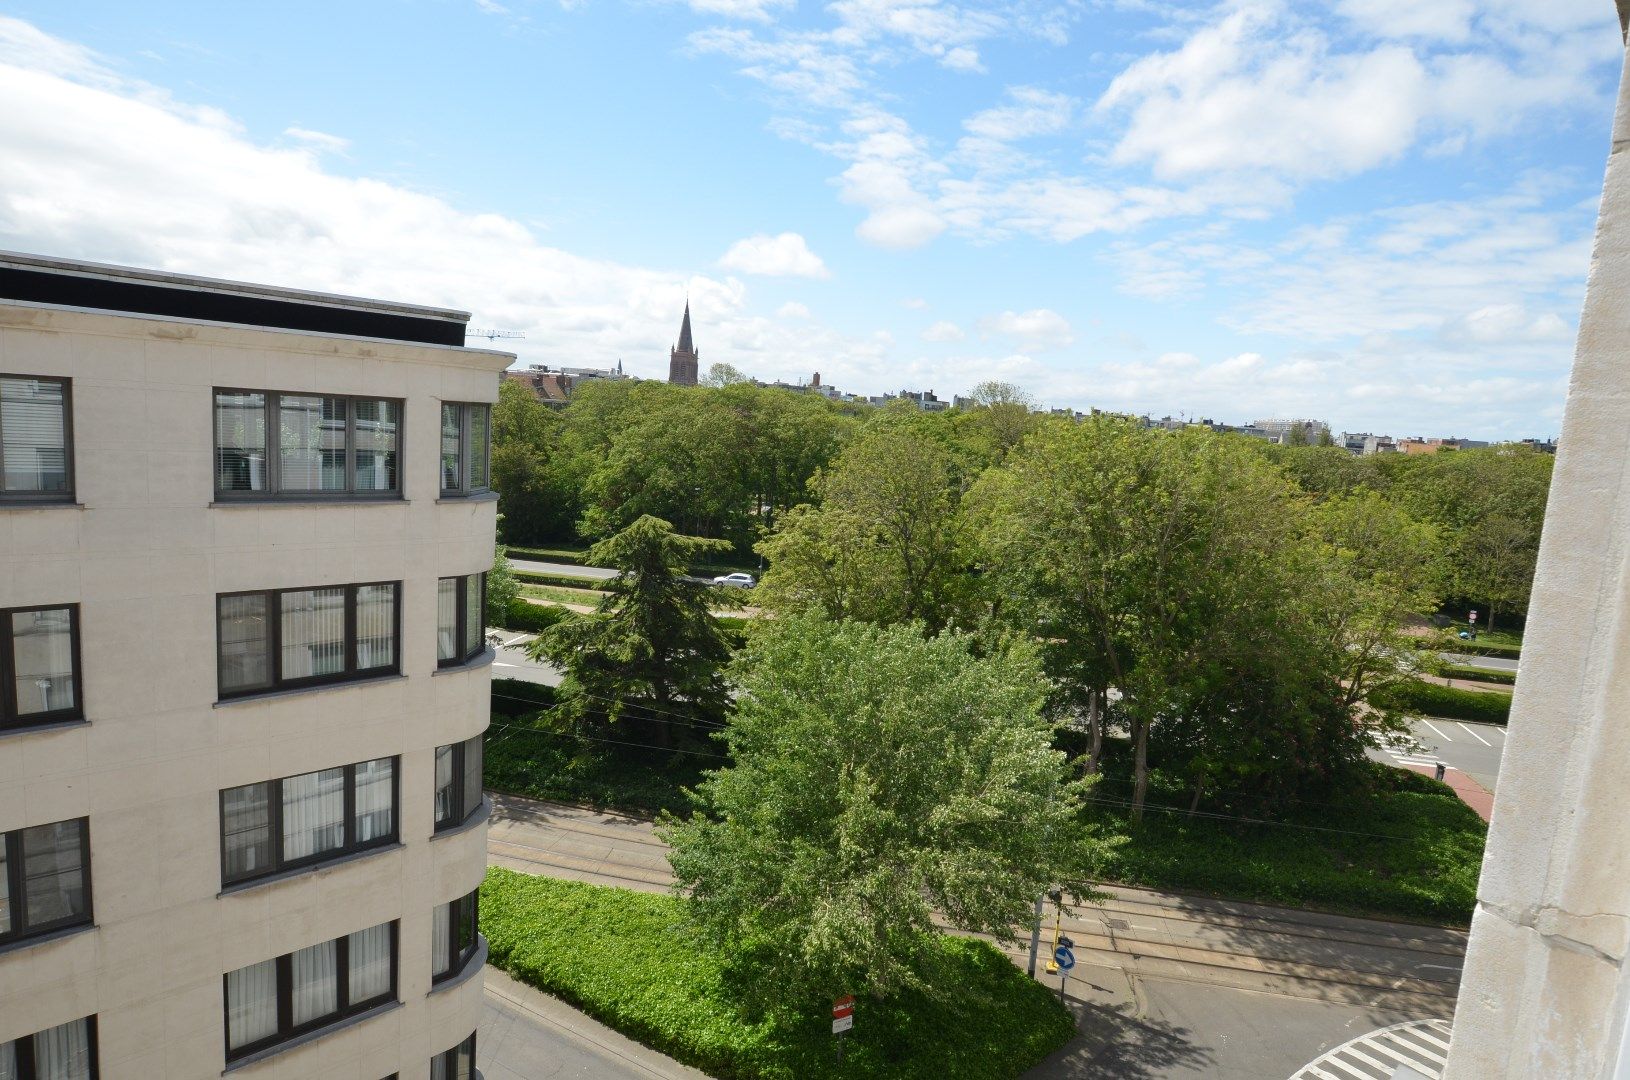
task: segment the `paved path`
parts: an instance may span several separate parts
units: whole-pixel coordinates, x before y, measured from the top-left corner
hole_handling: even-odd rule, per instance
[[[510,559],[511,566],[514,570],[557,576],[596,580],[606,580],[617,576],[618,571],[612,569],[571,564],[515,559]]]
[[[1418,718],[1410,721],[1410,739],[1372,752],[1370,757],[1387,763],[1409,767],[1424,766],[1428,772],[1440,761],[1464,774],[1487,792],[1495,792],[1506,735],[1504,726],[1433,718]]]
[[[1436,1015],[1452,1011],[1466,935],[1455,931],[1117,887],[1105,887],[1110,899],[1062,919],[1083,966],[1108,967],[1128,974],[1354,1005]],[[649,891],[666,891],[672,882],[662,842],[655,837],[650,822],[628,815],[495,794],[488,844],[490,863],[526,872]]]
[[[486,999],[477,1039],[480,1068],[486,1080],[554,1080],[559,1077],[585,1080],[705,1080],[706,1074],[683,1065],[620,1034],[550,996],[522,984],[490,966],[483,973]]]
[[[1519,663],[1518,659],[1506,657],[1444,653],[1443,658],[1454,664],[1510,672],[1517,672]]]

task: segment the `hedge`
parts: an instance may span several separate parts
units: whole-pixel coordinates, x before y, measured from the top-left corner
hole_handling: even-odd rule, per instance
[[[516,631],[537,633],[574,614],[570,609],[561,606],[536,604],[517,597],[510,603],[504,629]]]
[[[491,712],[508,717],[515,717],[554,707],[557,701],[556,687],[517,679],[495,678],[491,682]]]
[[[559,563],[571,565],[585,565],[586,550],[553,549],[520,547],[506,544],[506,553],[512,559],[517,558],[535,561]]]
[[[1376,706],[1433,717],[1475,721],[1503,725],[1508,722],[1512,696],[1501,692],[1477,691],[1442,686],[1418,680],[1401,685],[1372,701]]]
[[[861,997],[841,1065],[835,1062],[829,1000],[788,1001],[781,995],[755,994],[737,975],[737,963],[700,939],[687,923],[684,899],[527,875],[493,866],[480,890],[482,930],[490,945],[490,962],[519,980],[561,998],[630,1037],[723,1080],[815,1077],[989,1080],[1017,1077],[1074,1036],[1074,1019],[1047,987],[1029,978],[992,944],[967,938],[937,937],[946,976],[937,993],[905,992],[880,1000]]]
[[[1511,671],[1482,668],[1464,665],[1449,665],[1444,670],[1444,674],[1453,678],[1505,685],[1514,685],[1516,673]]]
[[[605,583],[606,579],[580,576],[557,575],[516,569],[512,572],[516,580],[528,584],[549,585],[579,589],[596,587]]]

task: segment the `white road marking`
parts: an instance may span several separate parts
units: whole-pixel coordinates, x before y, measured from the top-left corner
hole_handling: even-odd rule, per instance
[[[1457,722],[1458,726],[1460,727],[1473,737],[1486,746],[1491,746],[1492,744],[1485,740],[1472,729],[1463,723]]]
[[[493,666],[497,667],[514,668],[522,667],[522,665],[511,664],[495,661]]]
[[[1446,741],[1454,741],[1447,734],[1427,720],[1423,719],[1418,721],[1428,727]]]

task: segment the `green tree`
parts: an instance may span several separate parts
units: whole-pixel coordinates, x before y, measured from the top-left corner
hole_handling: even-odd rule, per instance
[[[493,564],[486,577],[486,621],[488,626],[499,627],[509,625],[508,616],[511,605],[520,597],[520,585],[514,575],[505,547],[499,546],[496,550]]]
[[[491,463],[492,485],[500,497],[501,529],[510,540],[536,542],[559,533],[570,519],[561,515],[560,478],[555,468],[556,442],[562,422],[560,415],[542,403],[526,385],[507,379],[500,384],[499,397],[493,411]]]
[[[990,441],[993,456],[999,460],[1042,424],[1043,418],[1034,411],[1036,404],[1032,396],[1013,383],[990,380],[976,385],[968,396],[980,406],[974,412],[970,422]]]
[[[1017,644],[991,654],[976,655],[969,638],[953,632],[926,639],[918,626],[882,628],[805,616],[774,620],[757,630],[730,672],[739,701],[731,725],[718,736],[730,747],[733,765],[710,774],[695,792],[700,813],[663,822],[671,862],[698,924],[715,939],[754,956],[760,978],[779,995],[809,998],[933,985],[935,916],[956,928],[1012,941],[1044,889],[1061,884],[1083,894],[1088,858],[1096,844],[1076,820],[1085,784],[1070,780],[1065,756],[1050,747],[1050,727],[1041,717],[1044,678],[1032,648]]]
[[[1002,467],[986,473],[969,497],[993,593],[1008,598],[1001,612],[1010,623],[1042,643],[1049,669],[1070,704],[1089,713],[1095,748],[1101,743],[1101,713],[1092,707],[1114,686],[1121,694],[1119,709],[1132,734],[1134,762],[1133,812],[1140,817],[1147,787],[1149,734],[1158,721],[1190,710],[1249,649],[1260,646],[1280,609],[1287,580],[1276,563],[1297,537],[1299,510],[1291,484],[1241,441],[1193,428],[1175,432],[1149,431],[1121,418],[1098,416],[1077,425],[1048,426],[1019,447]]]
[[[734,603],[723,591],[687,580],[687,565],[706,554],[729,549],[724,541],[675,534],[669,522],[646,516],[588,550],[589,563],[620,571],[606,586],[606,594],[593,613],[557,622],[528,646],[528,656],[556,664],[565,673],[560,688],[561,715],[573,719],[612,722],[626,721],[647,729],[664,747],[672,744],[674,720],[719,721],[728,702],[721,672],[731,650],[711,608]]]
[[[749,377],[734,366],[723,362],[716,362],[710,365],[706,374],[701,381],[701,385],[716,388],[750,381]]]
[[[936,630],[950,623],[960,611],[967,592],[965,536],[951,457],[944,447],[909,425],[872,426],[844,449],[827,469],[816,474],[808,484],[816,505],[798,507],[784,516],[778,528],[757,547],[771,563],[754,597],[757,605],[781,612],[816,610],[831,618],[887,623],[921,620]]]

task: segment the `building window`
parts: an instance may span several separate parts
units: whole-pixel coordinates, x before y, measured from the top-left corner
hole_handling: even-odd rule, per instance
[[[468,1038],[455,1047],[437,1055],[431,1061],[431,1080],[472,1080],[475,1076],[476,1033],[472,1032]]]
[[[443,403],[441,415],[441,492],[443,496],[460,496],[485,492],[489,486],[489,477],[491,406],[485,404]]]
[[[435,756],[435,826],[437,831],[457,827],[469,819],[479,808],[482,800],[482,762],[483,736],[477,735],[466,741],[436,748]]]
[[[398,773],[396,757],[380,759],[226,789],[220,792],[223,884],[232,884],[330,860],[343,855],[396,842],[398,835]]]
[[[438,583],[438,665],[444,667],[464,664],[482,652],[485,646],[485,573],[440,579]]]
[[[0,721],[0,729],[30,726],[81,717],[78,671],[79,665],[78,605],[0,610]]]
[[[71,501],[73,494],[72,474],[70,385],[69,380],[0,374],[0,501]]]
[[[399,672],[399,582],[224,594],[218,596],[218,672],[220,697],[225,698],[268,690],[345,681]]]
[[[98,1073],[96,1027],[96,1019],[93,1015],[8,1042],[0,1043],[0,1080],[96,1080]]]
[[[19,829],[0,835],[0,944],[45,934],[75,925],[89,925],[92,921],[88,819],[81,818]],[[0,1080],[8,1075],[0,1072]]]
[[[273,497],[400,497],[399,458],[403,409],[401,400],[244,390],[216,389],[214,402],[216,498]]]
[[[398,923],[391,921],[230,972],[223,976],[227,1059],[234,1060],[396,998]]]
[[[478,891],[473,891],[467,895],[436,907],[433,918],[432,935],[432,970],[433,982],[440,982],[458,975],[477,951],[478,919]]]

